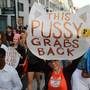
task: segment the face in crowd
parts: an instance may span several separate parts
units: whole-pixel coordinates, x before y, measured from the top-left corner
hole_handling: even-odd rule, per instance
[[[15,34],[13,38],[13,43],[14,45],[18,45],[20,40],[20,35],[19,34]]]

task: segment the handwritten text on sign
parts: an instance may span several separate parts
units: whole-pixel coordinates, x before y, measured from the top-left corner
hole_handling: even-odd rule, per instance
[[[74,59],[81,56],[86,50],[88,48],[85,44],[83,45],[82,46],[83,42],[87,42],[85,40],[80,37],[80,33],[81,31],[85,26],[85,22],[84,22],[78,17],[76,17],[68,12],[52,12],[54,13],[49,13],[46,15],[40,17],[36,19],[31,21],[31,27],[28,39],[28,45],[30,46],[30,50],[37,56],[43,59],[52,60],[58,59],[59,60]]]

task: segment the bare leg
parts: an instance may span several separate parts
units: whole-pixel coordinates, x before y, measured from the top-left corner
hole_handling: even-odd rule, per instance
[[[35,77],[37,81],[37,90],[40,90],[40,73],[39,72],[35,72]]]
[[[32,89],[33,83],[34,72],[28,72],[28,90],[34,90]]]

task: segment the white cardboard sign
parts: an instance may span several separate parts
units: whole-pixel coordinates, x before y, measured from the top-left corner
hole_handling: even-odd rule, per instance
[[[77,12],[76,14],[72,14],[69,12],[50,12],[40,16],[37,18],[31,20],[29,19],[30,24],[29,25],[28,31],[27,44],[32,53],[38,57],[47,60],[73,60],[80,57],[81,56],[85,53],[89,46],[89,45],[86,40],[86,38],[82,37],[81,33],[83,29],[88,28],[90,28],[90,24],[87,23],[89,18],[87,14],[88,14],[88,10],[87,12],[86,8],[84,12],[82,8],[83,14],[81,11],[81,14]],[[88,8],[90,8],[89,6]]]
[[[7,64],[12,66],[12,67],[16,68],[19,62],[21,55],[12,47],[8,47],[6,54],[6,56],[5,60]]]

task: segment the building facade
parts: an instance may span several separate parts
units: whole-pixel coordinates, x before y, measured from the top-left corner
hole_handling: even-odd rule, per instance
[[[0,31],[6,30],[4,29],[9,25],[15,28],[19,26],[26,26],[28,23],[29,7],[29,0],[0,0]]]
[[[31,8],[34,2],[36,2],[41,4],[46,7],[44,8],[47,9],[47,11],[48,11],[52,10],[50,11],[63,10],[68,10],[70,6],[69,4],[70,2],[70,5],[71,3],[72,5],[71,0],[4,0],[0,0],[0,31],[4,31],[6,27],[7,26],[9,25],[16,28],[20,26],[24,26],[28,25],[28,18],[30,11]],[[62,1],[64,2],[62,3],[61,1]],[[67,2],[69,1],[69,3]]]
[[[31,0],[31,5],[35,2],[39,3],[45,6],[47,10],[48,9],[49,11],[49,9],[53,11],[56,11],[59,10],[57,11],[61,10],[59,11],[64,10],[69,10],[71,6],[72,8],[73,6],[72,0]]]

